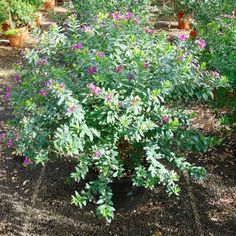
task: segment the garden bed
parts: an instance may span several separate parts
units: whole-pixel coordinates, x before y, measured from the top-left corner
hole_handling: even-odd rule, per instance
[[[81,185],[69,185],[65,183],[65,179],[74,169],[74,163],[67,161],[48,162],[45,166],[23,166],[23,158],[11,154],[0,146],[0,235],[104,235],[153,235],[157,236],[164,235],[214,235],[225,236],[236,235],[236,173],[235,169],[236,163],[236,142],[230,131],[219,126],[218,121],[211,110],[206,106],[197,105],[185,109],[198,114],[192,121],[195,127],[200,129],[206,134],[216,135],[223,138],[223,142],[205,154],[189,154],[188,159],[206,168],[209,173],[205,181],[190,181],[186,176],[181,179],[180,185],[182,190],[178,199],[174,197],[169,198],[160,186],[153,191],[146,191],[130,197],[124,196],[122,187],[115,187],[114,192],[122,192],[119,196],[115,195],[113,201],[118,209],[115,214],[115,218],[110,225],[98,220],[95,215],[95,205],[91,204],[82,210],[75,206],[70,204],[71,197],[75,189],[80,190]],[[2,86],[11,84],[15,73],[11,65],[19,60],[19,50],[0,46],[0,82]],[[10,112],[5,101],[1,99],[0,121],[1,119],[0,133],[7,128],[5,121],[9,116]],[[173,28],[174,36],[180,32]],[[163,25],[166,30],[167,23]]]

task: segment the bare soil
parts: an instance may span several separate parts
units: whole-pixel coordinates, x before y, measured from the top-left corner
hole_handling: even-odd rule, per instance
[[[223,142],[205,154],[189,154],[190,161],[203,166],[208,170],[208,177],[203,181],[194,181],[185,176],[181,180],[181,186],[182,190],[179,197],[168,197],[160,186],[153,191],[136,190],[134,196],[126,197],[128,185],[124,184],[114,186],[115,195],[114,199],[115,205],[118,209],[115,215],[115,219],[110,225],[98,220],[95,215],[95,205],[91,204],[82,210],[75,206],[70,204],[71,196],[75,190],[79,190],[82,186],[74,184],[70,185],[65,183],[65,179],[74,170],[74,162],[60,160],[48,163],[44,167],[40,166],[23,167],[23,158],[13,155],[2,146],[0,146],[0,235],[47,235],[52,236],[57,235],[61,236],[78,235],[128,235],[133,236],[190,235],[236,236],[236,140],[229,130],[219,126],[219,122],[212,110],[206,105],[197,105],[186,109],[197,112],[196,118],[192,121],[193,125],[208,134],[212,134],[222,137]],[[8,47],[6,43],[0,43],[0,88],[13,83],[15,72],[12,65],[20,60],[20,50]],[[7,103],[3,98],[3,94],[0,94],[0,131],[7,129],[6,119],[11,115]]]

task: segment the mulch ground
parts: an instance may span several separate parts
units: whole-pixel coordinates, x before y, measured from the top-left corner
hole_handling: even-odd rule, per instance
[[[218,120],[212,110],[206,105],[196,105],[186,109],[196,112],[197,116],[192,121],[193,125],[207,134],[217,135],[223,139],[222,143],[205,154],[190,154],[188,158],[191,162],[204,166],[208,172],[207,178],[203,181],[194,181],[185,176],[181,180],[181,186],[182,190],[179,197],[168,197],[160,186],[153,191],[142,191],[131,197],[126,197],[125,186],[121,185],[115,187],[114,191],[120,194],[113,198],[118,209],[115,215],[115,219],[110,225],[98,220],[95,215],[95,207],[92,203],[82,210],[75,206],[70,204],[71,196],[75,190],[79,190],[80,186],[75,184],[69,185],[65,183],[65,179],[74,169],[74,162],[60,160],[41,166],[23,167],[23,158],[14,156],[2,146],[0,146],[0,235],[48,235],[52,236],[57,235],[61,236],[74,235],[130,235],[139,236],[184,235],[203,235],[232,236],[236,235],[236,141],[230,130],[220,126]],[[12,48],[0,43],[0,87],[10,85],[14,79],[15,72],[12,65],[20,59],[20,50]],[[6,121],[10,114],[7,104],[0,93],[0,132],[7,128]],[[174,33],[178,30],[173,28]]]

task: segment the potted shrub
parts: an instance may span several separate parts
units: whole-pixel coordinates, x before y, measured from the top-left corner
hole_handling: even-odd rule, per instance
[[[35,7],[30,4],[29,3],[22,0],[13,0],[9,1],[5,1],[7,5],[5,11],[7,12],[9,25],[9,29],[4,32],[3,34],[8,40],[9,38],[10,46],[17,47],[22,47],[27,39],[29,34],[28,30],[28,26],[33,23],[35,15]]]
[[[205,144],[208,142],[192,130],[187,121],[188,115],[183,113],[177,106],[197,98],[205,100],[211,95],[211,81],[202,66],[196,66],[197,61],[185,49],[183,44],[172,46],[163,33],[156,38],[140,24],[132,12],[112,12],[105,15],[99,15],[91,26],[86,25],[82,27],[73,16],[68,19],[69,24],[65,33],[61,32],[60,28],[54,25],[38,39],[38,47],[33,54],[30,52],[24,56],[27,62],[22,69],[19,85],[12,88],[12,98],[11,103],[14,110],[15,118],[12,122],[18,134],[15,141],[17,152],[25,156],[25,163],[44,163],[50,160],[54,156],[67,159],[74,159],[77,163],[75,170],[70,177],[78,182],[84,179],[86,183],[83,190],[75,193],[71,202],[81,207],[90,202],[96,202],[98,216],[104,218],[110,223],[114,213],[111,184],[118,179],[129,177],[134,185],[152,189],[158,184],[163,184],[168,194],[178,194],[180,189],[177,183],[181,172],[186,172],[193,177],[200,178],[204,176],[205,170],[187,162],[183,157],[183,150],[205,150]],[[92,180],[89,174],[93,173]]]

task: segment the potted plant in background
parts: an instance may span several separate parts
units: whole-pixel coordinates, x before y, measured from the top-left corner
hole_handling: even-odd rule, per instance
[[[42,13],[40,11],[41,7],[42,8],[44,4],[44,0],[24,0],[29,3],[33,6],[34,6],[35,10],[35,24],[36,26],[40,26],[41,25],[42,17]]]
[[[9,41],[10,42],[10,46],[15,47],[22,47],[27,39],[29,35],[28,26],[31,25],[34,20],[36,10],[34,6],[29,3],[22,0],[13,0],[9,1],[3,1],[4,5],[5,4],[6,8],[1,10],[0,15],[2,15],[2,13],[7,14],[7,22],[9,22],[8,28],[3,34]]]
[[[45,10],[53,10],[55,6],[55,0],[45,0],[44,4]]]
[[[175,0],[174,4],[174,8],[177,15],[178,21],[178,27],[181,29],[190,30],[190,26],[192,19],[192,12],[195,2],[195,0]]]

